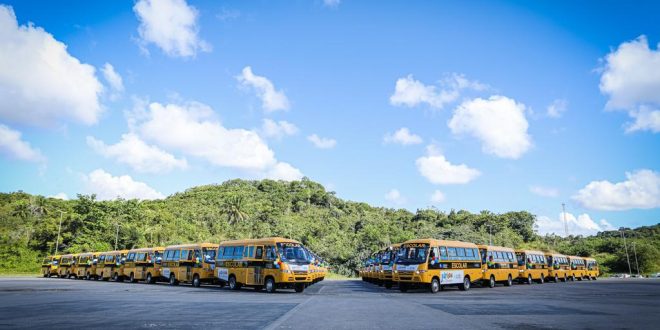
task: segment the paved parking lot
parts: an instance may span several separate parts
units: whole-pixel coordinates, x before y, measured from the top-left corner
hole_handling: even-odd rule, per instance
[[[324,329],[351,328],[373,329],[380,328],[420,329],[424,328],[507,329],[623,328],[650,329],[660,324],[660,280],[646,279],[604,280],[569,283],[552,283],[490,288],[473,287],[468,293],[450,288],[435,295],[422,290],[405,294],[359,281],[324,281],[309,288],[302,294],[283,290],[275,294],[270,294],[244,289],[237,292],[213,287],[194,288],[186,286],[171,287],[165,284],[154,285],[40,278],[0,278],[0,328],[193,328],[197,329],[218,328],[238,329],[277,328],[320,328]]]

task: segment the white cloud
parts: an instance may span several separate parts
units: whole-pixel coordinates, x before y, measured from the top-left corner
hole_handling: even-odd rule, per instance
[[[39,162],[45,161],[45,158],[39,150],[34,148],[27,142],[21,139],[21,133],[4,125],[0,124],[0,152],[4,153],[10,157],[20,160]]]
[[[264,173],[262,177],[274,180],[294,181],[302,179],[303,175],[301,171],[287,163],[283,162],[279,162]]]
[[[94,66],[82,63],[68,53],[65,44],[54,39],[52,35],[41,28],[31,24],[19,26],[12,8],[0,4],[0,101],[0,118],[10,121],[42,126],[51,125],[58,119],[66,119],[90,125],[97,122],[103,109],[98,99],[104,87],[96,78]]]
[[[660,131],[660,92],[660,49],[650,49],[647,38],[643,35],[634,40],[622,43],[617,49],[609,53],[605,58],[599,87],[602,93],[608,96],[607,110],[625,110],[636,122],[628,124],[627,131],[632,132],[642,130],[648,130],[656,133]]]
[[[410,132],[408,128],[404,127],[398,130],[392,134],[387,133],[384,137],[384,143],[397,143],[403,145],[410,145],[423,143],[423,139],[419,136]]]
[[[276,121],[269,119],[264,119],[262,125],[261,132],[264,137],[271,138],[280,139],[285,136],[296,135],[299,129],[293,124],[286,121]]]
[[[307,139],[316,147],[322,149],[328,149],[332,148],[336,146],[336,140],[329,138],[322,138],[317,135],[318,134],[313,134],[307,137]]]
[[[454,135],[466,134],[474,136],[482,142],[482,151],[499,157],[516,159],[529,150],[532,145],[531,138],[527,131],[529,125],[525,116],[525,105],[503,96],[492,96],[488,99],[477,98],[464,102],[455,109],[453,116],[447,124]]]
[[[559,190],[555,188],[538,186],[530,186],[529,189],[533,194],[544,197],[550,197],[554,198],[559,196]]]
[[[564,99],[555,99],[547,108],[547,116],[553,118],[560,118],[567,109],[568,102]]]
[[[51,198],[65,200],[69,200],[69,199],[66,193],[61,192],[54,195],[48,196],[48,198]]]
[[[627,180],[622,182],[614,183],[605,180],[601,181],[593,181],[579,191],[572,198],[578,202],[583,206],[590,209],[612,211],[634,209],[648,209],[660,207],[660,173],[648,169],[644,169],[631,173],[626,173]]]
[[[154,102],[148,105],[146,109],[137,104],[137,108],[130,114],[129,122],[135,133],[167,150],[175,150],[184,154],[204,159],[213,165],[241,170],[258,176],[273,177],[292,177],[300,174],[291,165],[277,161],[273,152],[257,133],[252,130],[225,128],[220,121],[215,118],[215,114],[211,108],[199,102],[189,102],[185,104],[162,104]]]
[[[431,196],[430,199],[431,202],[436,204],[441,203],[443,203],[446,199],[445,194],[438,190],[435,190]]]
[[[114,99],[118,98],[120,94],[124,91],[124,87],[122,77],[117,73],[112,65],[106,62],[101,71],[102,71],[104,78],[110,86],[112,91],[111,98]]]
[[[185,0],[140,0],[134,5],[133,9],[140,22],[138,30],[141,40],[141,45],[145,51],[145,46],[151,42],[160,48],[168,55],[174,57],[191,57],[196,55],[198,51],[207,52],[211,51],[211,46],[199,37],[198,12],[195,7],[188,5]]]
[[[488,86],[475,81],[468,80],[464,75],[453,73],[440,82],[440,89],[438,92],[438,87],[433,85],[426,85],[419,81],[414,79],[412,75],[400,78],[396,81],[394,94],[390,98],[390,104],[396,106],[402,106],[413,107],[425,103],[434,108],[441,109],[447,104],[456,101],[460,96],[460,90],[469,89],[480,91],[488,89]]]
[[[421,157],[416,160],[416,165],[418,170],[426,179],[435,184],[465,184],[477,178],[481,174],[478,170],[470,168],[464,164],[456,165],[452,164],[432,146],[427,147],[427,156]]]
[[[117,162],[129,165],[135,170],[139,172],[160,173],[164,173],[176,168],[185,169],[188,165],[186,159],[176,159],[173,155],[162,150],[157,147],[148,145],[135,134],[129,133],[122,135],[121,141],[113,145],[107,145],[102,141],[96,139],[90,136],[87,137],[87,144],[91,147],[98,153],[107,158],[114,158]]]
[[[324,6],[332,8],[335,8],[339,6],[341,2],[341,0],[323,0],[323,2]]]
[[[587,214],[582,214],[577,217],[570,213],[566,213],[566,222],[568,225],[568,229],[569,235],[575,236],[580,235],[585,236],[594,235],[599,232],[603,231],[614,230],[615,228],[608,222],[604,219],[602,219],[597,223]],[[565,237],[564,213],[560,213],[557,218],[552,218],[545,216],[538,216],[536,224],[538,229],[538,233],[542,235],[549,234],[554,234]]]
[[[406,203],[407,199],[403,196],[401,194],[397,189],[392,189],[387,193],[385,194],[384,199],[388,201],[397,205],[401,205]]]
[[[164,195],[142,182],[136,181],[127,175],[117,176],[113,176],[102,169],[97,169],[85,176],[86,189],[89,193],[96,194],[98,200],[113,200],[119,197],[125,199],[147,199],[145,200],[161,199],[165,197]]]
[[[263,109],[267,112],[271,112],[281,110],[288,110],[290,107],[289,101],[283,91],[275,89],[274,84],[268,79],[266,77],[255,75],[252,71],[251,67],[247,66],[242,71],[241,75],[238,75],[236,78],[242,86],[248,87],[252,87],[262,102]]]

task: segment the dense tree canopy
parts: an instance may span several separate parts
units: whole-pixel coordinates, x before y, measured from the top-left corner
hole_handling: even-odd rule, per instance
[[[626,258],[619,232],[603,232],[591,237],[560,237],[552,235],[541,237],[534,232],[535,216],[525,211],[496,214],[486,211],[475,214],[462,210],[446,213],[433,209],[423,209],[413,213],[403,209],[392,209],[339,199],[321,185],[307,179],[290,182],[267,180],[258,181],[232,180],[222,184],[195,187],[162,200],[148,201],[131,200],[97,201],[94,196],[78,195],[77,199],[68,201],[31,195],[21,192],[0,195],[0,272],[29,272],[37,270],[42,256],[54,253],[60,217],[62,224],[59,252],[106,251],[116,248],[123,249],[204,241],[217,242],[228,239],[281,236],[297,239],[326,259],[334,272],[352,276],[366,256],[386,245],[418,237],[430,237],[488,243],[490,227],[493,244],[517,248],[528,247],[599,258],[605,271],[628,271]],[[641,271],[646,273],[660,270],[660,225],[629,230],[628,247],[632,256],[634,246]]]

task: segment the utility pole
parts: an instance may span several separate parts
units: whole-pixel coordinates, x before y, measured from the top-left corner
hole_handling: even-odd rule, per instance
[[[635,244],[634,240],[632,244],[635,258],[636,268],[637,268],[637,272],[638,278],[640,275],[640,271],[637,257],[636,250],[636,242]]]
[[[116,223],[116,228],[117,226],[116,233],[115,246],[115,250],[117,250],[118,242],[119,227],[119,223]]]
[[[566,219],[565,203],[562,203],[563,216],[563,220],[565,229],[565,236],[567,237],[569,236],[567,220]]]
[[[62,221],[63,213],[67,213],[61,210],[57,210],[60,212],[60,219],[59,223],[57,239],[55,249],[55,255],[57,255],[58,251],[60,235],[61,231]]]
[[[492,225],[490,224],[488,225],[489,229],[489,245],[493,246],[492,245]]]
[[[631,268],[630,262],[629,255],[627,248],[625,237],[625,229],[624,227],[620,227],[620,229],[624,245],[624,247],[626,254],[629,271],[629,276],[632,273]]]

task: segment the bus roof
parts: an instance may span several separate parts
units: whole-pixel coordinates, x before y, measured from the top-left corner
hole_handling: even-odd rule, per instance
[[[118,254],[126,253],[130,250],[114,250],[116,251],[112,251],[100,252],[99,254],[111,255]]]
[[[588,258],[576,256],[568,256],[568,258],[573,259],[586,259]]]
[[[482,245],[478,245],[478,248],[481,249],[485,249],[488,251],[493,250],[510,252],[514,252],[514,249],[512,248],[504,247],[500,246]]]
[[[130,252],[145,252],[160,251],[164,251],[165,249],[165,247],[152,247],[148,248],[142,248],[132,249],[128,251]]]
[[[78,256],[81,257],[88,256],[92,256],[96,254],[96,252],[88,252],[84,253],[79,253]]]
[[[233,240],[227,241],[220,242],[220,246],[243,245],[241,244],[262,244],[267,245],[265,244],[288,243],[294,243],[301,244],[300,242],[295,240],[281,237],[265,237],[267,238],[251,239]]]
[[[476,248],[477,246],[476,244],[467,242],[460,241],[446,240],[441,240],[429,238],[423,239],[414,239],[403,242],[402,244],[406,244],[415,243],[435,245],[441,246],[462,247]]]
[[[549,255],[555,257],[565,257],[567,256],[556,252],[545,252],[543,253],[547,256]]]
[[[536,250],[530,250],[520,249],[516,249],[515,252],[518,253],[533,254],[545,255],[545,252],[540,251]]]
[[[206,243],[197,243],[178,245],[173,245],[165,247],[166,250],[172,249],[193,248],[217,248],[219,244],[204,242]]]

